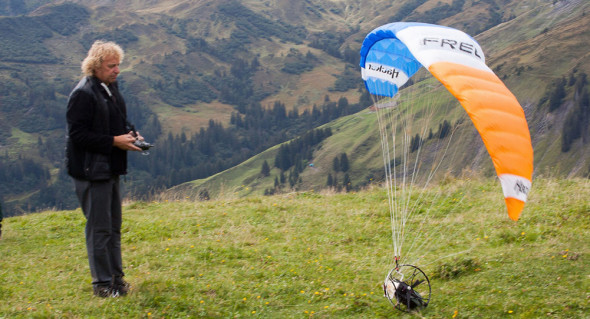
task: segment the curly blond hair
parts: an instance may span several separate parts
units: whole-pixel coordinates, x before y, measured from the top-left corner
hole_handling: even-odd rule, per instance
[[[89,50],[87,57],[83,61],[81,67],[83,74],[89,76],[94,75],[95,70],[100,67],[103,61],[107,58],[113,57],[118,58],[120,64],[123,60],[124,56],[124,51],[119,45],[114,42],[110,41],[97,40],[93,44]]]

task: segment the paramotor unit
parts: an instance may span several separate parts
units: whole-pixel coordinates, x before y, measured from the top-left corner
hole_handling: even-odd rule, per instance
[[[398,265],[390,271],[386,277],[383,285],[384,289],[384,295],[396,309],[404,312],[419,311],[428,306],[431,296],[431,287],[429,279],[423,271],[414,265],[404,264],[406,265]]]

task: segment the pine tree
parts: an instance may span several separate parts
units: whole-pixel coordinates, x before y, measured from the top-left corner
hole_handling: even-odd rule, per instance
[[[340,171],[341,168],[339,159],[337,158],[339,157],[334,157],[333,162],[333,170],[336,172]]]
[[[349,162],[346,153],[342,153],[340,159],[340,170],[343,172],[347,172],[349,169]]]
[[[348,173],[344,175],[343,184],[347,192],[349,192],[352,188],[351,180],[349,175]]]
[[[267,161],[265,159],[264,162],[263,162],[260,174],[264,177],[268,177],[270,174],[270,168]]]
[[[291,187],[293,187],[300,181],[299,176],[299,174],[297,170],[295,169],[291,169],[289,173],[289,183]]]
[[[363,89],[361,95],[359,99],[359,105],[364,108],[371,106],[373,103],[372,97],[368,91],[369,90]]]
[[[203,201],[207,201],[210,200],[210,196],[208,191],[207,189],[203,189],[199,192],[198,196],[199,200]]]
[[[439,139],[442,139],[449,135],[451,131],[451,123],[446,120],[444,120],[442,124],[439,124],[439,129],[438,134],[437,134]]]
[[[417,134],[411,139],[410,146],[410,152],[414,152],[420,148],[422,144],[422,140],[420,136]]]
[[[554,87],[554,89],[550,96],[549,101],[549,111],[551,112],[555,110],[560,107],[563,99],[566,95],[565,85],[567,81],[563,78],[559,79],[553,83]]]
[[[574,107],[567,116],[562,131],[562,142],[561,146],[562,152],[568,152],[571,148],[571,146],[575,140],[581,137],[583,138],[583,142],[585,142],[585,136],[587,133],[588,122],[590,121],[590,98],[588,95],[588,90],[584,89],[581,93],[579,98],[576,102]]]
[[[589,138],[590,138],[589,134],[590,116],[590,95],[588,89],[584,89],[580,95],[578,104],[580,109],[581,116],[582,130],[581,134],[583,138],[583,143],[587,143]]]

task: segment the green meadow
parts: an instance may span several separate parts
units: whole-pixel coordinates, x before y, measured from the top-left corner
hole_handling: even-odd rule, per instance
[[[418,265],[431,278],[432,294],[430,305],[418,313],[404,313],[394,308],[383,295],[382,283],[393,264],[390,216],[385,189],[376,187],[354,193],[298,192],[271,196],[225,197],[200,202],[188,200],[128,203],[124,206],[123,253],[126,278],[134,287],[127,297],[102,299],[92,296],[84,239],[84,218],[81,211],[52,211],[5,219],[0,247],[0,318],[393,318],[581,318],[589,316],[590,302],[590,179],[536,179],[526,207],[518,223],[511,221],[506,214],[499,184],[495,179],[452,179],[424,190],[422,196],[432,199],[435,212],[422,220],[422,233],[433,232],[423,250],[417,249],[424,263]]]

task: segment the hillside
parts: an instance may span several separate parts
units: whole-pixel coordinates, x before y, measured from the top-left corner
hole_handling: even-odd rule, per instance
[[[358,71],[358,49],[366,33],[377,26],[392,21],[419,21],[444,24],[461,29],[476,37],[485,49],[489,63],[526,108],[537,153],[536,173],[552,172],[561,176],[587,176],[589,164],[587,138],[573,138],[569,152],[561,151],[561,138],[567,119],[576,107],[577,92],[570,85],[561,107],[549,113],[543,101],[556,80],[589,73],[586,44],[588,37],[588,2],[579,0],[549,2],[537,0],[438,1],[432,0],[382,1],[353,1],[311,0],[296,2],[285,0],[270,1],[234,0],[189,2],[177,0],[146,1],[55,1],[27,0],[20,2],[0,0],[0,64],[0,188],[3,202],[11,215],[51,207],[75,207],[71,184],[62,167],[65,104],[67,96],[79,77],[79,64],[94,39],[113,39],[127,50],[121,80],[131,118],[142,134],[157,145],[149,157],[131,156],[131,173],[125,193],[128,198],[150,198],[161,191],[187,181],[203,179],[230,168],[268,149],[336,119],[356,112],[368,106]],[[301,187],[322,187],[327,177],[316,173],[317,179],[304,177]],[[374,171],[379,167],[379,159],[366,159],[352,165]],[[488,171],[479,154],[476,160],[465,163],[470,169]],[[333,154],[316,153],[314,162],[330,161]],[[355,174],[353,184],[362,185],[367,174]],[[339,145],[335,137],[325,144]],[[354,148],[345,148],[337,153],[349,153]],[[253,174],[241,180],[255,180]]]
[[[549,110],[547,98],[559,78],[571,79],[590,70],[586,62],[590,57],[586,47],[580,39],[590,39],[590,15],[584,14],[584,8],[590,8],[587,3],[574,1],[540,6],[525,12],[519,17],[499,25],[476,36],[486,51],[489,65],[515,94],[524,108],[531,132],[535,154],[535,176],[590,176],[590,149],[588,145],[589,135],[574,140],[569,150],[564,153],[562,136],[565,131],[567,118],[572,116],[581,91],[571,87],[557,110]],[[325,140],[306,164],[313,163],[315,167],[306,169],[301,174],[302,181],[297,185],[297,189],[321,189],[326,187],[327,174],[331,174],[342,181],[343,174],[332,171],[332,159],[342,153],[346,153],[352,163],[348,173],[354,188],[363,187],[375,180],[382,180],[383,168],[376,119],[369,109],[325,125],[337,133]],[[243,164],[204,180],[199,180],[174,187],[167,191],[164,198],[186,195],[195,196],[205,189],[217,193],[221,184],[224,192],[238,190],[240,194],[262,193],[273,186],[273,180],[281,171],[275,171],[267,178],[260,177],[260,169],[264,160],[271,162],[276,155],[276,147]],[[464,125],[454,138],[448,152],[454,154],[452,158],[443,160],[440,171],[458,176],[465,174],[493,176],[491,162],[476,131],[468,125]],[[442,104],[448,103],[453,111],[445,115],[449,106],[443,107],[437,116],[440,122],[445,118],[453,122],[469,122],[468,118],[462,113],[460,105],[436,83],[437,97],[429,98],[429,103],[434,105],[434,100],[440,100]],[[425,96],[433,87],[429,86],[424,90],[412,88],[409,93],[413,97]],[[582,125],[588,126],[590,117],[586,116]],[[523,27],[523,20],[528,27]]]
[[[0,248],[0,316],[11,318],[75,318],[107,316],[111,318],[212,317],[309,318],[416,318],[393,309],[383,294],[382,281],[392,266],[391,233],[385,192],[381,187],[353,194],[304,192],[272,196],[253,196],[246,198],[219,197],[207,202],[188,201],[136,202],[125,204],[122,245],[126,279],[134,285],[129,296],[117,299],[92,298],[83,236],[84,218],[80,210],[47,212],[5,219]],[[510,221],[504,211],[502,198],[494,179],[448,180],[444,188],[434,187],[423,193],[435,202],[437,211],[423,222],[423,233],[428,235],[430,244],[414,250],[424,256],[417,265],[428,274],[432,287],[431,304],[419,315],[430,318],[538,318],[542,317],[581,318],[587,314],[589,285],[589,207],[590,184],[587,179],[539,179],[521,218],[517,223]],[[418,234],[410,231],[408,242]]]

